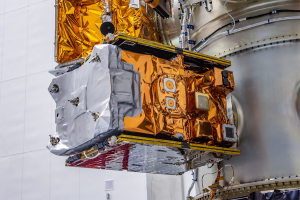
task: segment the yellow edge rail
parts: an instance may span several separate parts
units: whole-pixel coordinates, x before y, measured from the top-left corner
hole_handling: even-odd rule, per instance
[[[127,135],[122,135],[118,136],[118,142],[124,141],[140,143],[149,144],[160,145],[165,146],[169,146],[173,147],[182,148],[182,143],[180,142],[167,140],[150,138],[144,137],[135,136]],[[240,150],[236,149],[227,148],[211,146],[190,143],[190,149],[197,150],[207,151],[214,152],[229,154],[240,155]]]
[[[127,35],[121,34],[119,34],[115,39],[115,40],[120,39],[125,39],[131,41],[141,43],[150,46],[152,46],[163,49],[173,52],[177,52],[176,51],[175,47],[166,45],[161,43],[156,42],[143,39]],[[183,50],[183,53],[186,55],[192,56],[200,59],[207,60],[231,66],[231,61],[226,60],[211,56],[186,50]]]
[[[115,40],[119,38],[137,42],[138,41],[145,44],[156,45],[154,46],[164,47],[169,49],[174,52],[175,52],[175,47],[167,45],[153,41],[147,40],[140,38],[135,37],[133,36],[122,34],[118,34],[118,35],[115,39]]]
[[[133,42],[137,42],[148,46],[152,46],[160,49],[166,49],[164,50],[170,51],[175,53],[176,52],[174,46],[173,48],[169,46],[154,42],[152,43],[151,41],[151,43],[148,41],[143,40],[135,38],[128,38],[123,36],[119,36],[115,38],[115,40],[119,39],[123,39],[128,40]]]
[[[207,145],[196,144],[190,143],[190,147],[199,148],[212,148],[222,150],[228,151],[228,150],[236,152],[240,152],[240,150],[236,149],[227,148],[223,147],[207,146]]]
[[[241,155],[240,150],[239,152],[233,151],[229,151],[232,150],[228,148],[227,150],[219,150],[211,148],[202,148],[192,147],[189,149],[198,150],[207,151],[216,152],[228,154]]]
[[[183,50],[185,56],[186,55],[187,55],[201,59],[207,60],[223,64],[230,66],[231,66],[231,61],[226,60],[217,58],[215,57],[210,56],[203,54],[198,53],[186,50]]]
[[[181,142],[167,140],[159,139],[144,137],[135,136],[127,135],[121,135],[116,138],[120,139],[118,138],[123,138],[138,139],[152,141],[166,143],[176,144],[181,145]]]
[[[173,147],[179,148],[182,148],[182,142],[168,140],[143,137],[128,135],[121,135],[116,138],[118,138],[118,142],[130,142],[148,144]],[[190,143],[190,149],[195,150],[207,151],[212,152],[222,153],[236,155],[241,155],[241,154],[240,150],[236,149],[227,148],[211,146]],[[96,153],[99,151],[92,149],[86,150],[86,155],[93,154],[91,153]],[[85,158],[85,154],[81,153],[81,159]]]
[[[124,138],[120,138],[118,142],[132,142],[139,143],[150,144],[164,146],[169,146],[179,148],[180,148],[183,146],[174,144],[163,143],[151,141],[146,141],[134,139]]]

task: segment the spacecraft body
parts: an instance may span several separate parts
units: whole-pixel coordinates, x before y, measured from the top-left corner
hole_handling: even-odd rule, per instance
[[[230,93],[235,89],[234,77],[232,72],[225,69],[232,63],[226,60],[159,43],[163,33],[163,24],[162,20],[171,16],[171,1],[162,1],[88,0],[83,1],[69,0],[57,0],[56,55],[56,60],[59,64],[56,69],[50,71],[55,77],[49,86],[48,90],[56,103],[55,116],[56,132],[50,136],[50,141],[47,146],[51,153],[61,156],[69,156],[66,162],[67,166],[83,167],[178,175],[188,170],[196,168],[210,162],[214,163],[241,154],[239,150],[231,147],[236,147],[238,139],[233,113]]]
[[[48,147],[52,153],[59,155],[71,155],[80,153],[113,136],[117,136],[124,132],[130,135],[145,136],[210,145],[230,147],[237,141],[235,127],[227,116],[227,107],[226,98],[229,93],[234,90],[234,80],[232,72],[217,68],[210,69],[203,73],[197,73],[197,69],[184,63],[182,54],[170,60],[161,59],[152,55],[147,55],[123,50],[117,46],[109,44],[101,44],[94,47],[93,51],[78,68],[71,67],[64,73],[53,79],[49,87],[49,91],[56,103],[55,120],[57,125],[56,133],[50,137],[58,139],[58,143],[49,142]]]

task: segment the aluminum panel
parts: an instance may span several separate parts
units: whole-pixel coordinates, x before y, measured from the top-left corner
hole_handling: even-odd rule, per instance
[[[103,180],[107,180],[111,179],[111,171],[103,170],[97,170],[97,171],[89,169],[80,168],[80,200],[94,200],[105,199],[105,181]]]
[[[25,152],[42,149],[46,148],[45,147],[45,143],[50,140],[48,136],[52,134],[51,129],[51,115],[53,111],[51,108],[52,99],[47,90],[49,83],[52,79],[52,75],[46,72],[36,74],[32,75],[26,77],[26,98],[25,103],[26,101],[25,114],[25,124],[24,147]]]
[[[4,48],[3,50],[4,40],[4,31],[0,31],[0,82],[2,79],[2,74],[3,58],[3,52]],[[4,30],[4,15],[1,15],[0,13],[0,30]],[[1,0],[0,1],[0,11],[1,9]]]
[[[146,199],[147,195],[146,187],[146,183],[145,178],[146,180],[146,174],[142,173],[125,172],[111,171],[111,176],[114,181],[114,191],[112,194],[112,199],[124,199],[137,200]],[[135,191],[133,192],[128,192],[130,191]]]
[[[300,159],[300,149],[299,144],[300,136],[299,132],[300,128],[300,117],[297,113],[295,100],[296,90],[300,80],[300,44],[288,44],[271,48],[263,49],[238,55],[230,58],[233,66],[229,69],[234,71],[237,87],[233,95],[241,105],[241,108],[244,119],[244,125],[240,134],[240,147],[243,156],[233,158],[225,163],[232,164],[235,168],[235,180],[242,182],[246,182],[265,179],[269,178],[282,177],[300,174]],[[231,177],[225,177],[228,181]]]
[[[29,0],[28,4],[30,5],[35,4],[46,0]],[[55,1],[49,0],[47,1],[53,2]]]
[[[7,80],[26,75],[27,46],[27,32],[28,10],[28,6],[5,14],[4,29],[4,42],[3,49],[6,49],[3,53],[2,79],[3,80]],[[15,17],[20,16],[22,17]]]
[[[20,154],[18,155],[14,155],[6,157],[0,157],[0,199],[3,200],[19,200],[21,199],[22,185],[22,160],[23,156],[24,155]]]
[[[27,153],[24,154],[22,172],[23,170],[22,181],[22,200],[46,199],[49,199],[50,191],[49,187],[50,183],[50,154],[48,150],[44,148],[44,150]],[[43,162],[39,161],[43,160]]]
[[[167,199],[178,200],[182,200],[183,195],[182,192],[182,176],[171,176],[155,174],[147,174],[147,182],[149,178],[150,179],[152,188],[147,192],[151,194],[151,196],[146,200],[154,200]]]
[[[26,79],[26,77],[15,79],[14,80],[6,81],[1,83],[0,110],[0,139],[2,144],[0,146],[0,156],[5,156],[18,153],[22,153],[23,151],[24,124],[25,97],[25,83]]]
[[[54,1],[48,0],[29,6],[28,17],[28,44],[27,65],[27,69],[26,73],[31,74],[52,69],[54,68],[53,61],[53,54],[54,22],[53,17],[48,17],[54,15],[54,11],[53,7]]]
[[[6,0],[0,0],[0,14],[4,13],[5,11],[5,3],[4,5],[5,1]]]
[[[64,157],[62,157],[51,154],[51,171],[50,196],[50,200],[67,200],[65,199],[79,200],[79,191],[80,183],[79,172],[79,168],[67,168],[61,163],[65,163]]]
[[[16,10],[22,8],[26,6],[28,6],[28,0],[5,0],[5,12],[10,12],[14,10]]]

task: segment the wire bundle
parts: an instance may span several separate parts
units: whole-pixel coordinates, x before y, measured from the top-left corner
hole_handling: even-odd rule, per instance
[[[220,169],[216,171],[211,173],[207,173],[202,176],[201,180],[202,186],[202,190],[203,198],[204,200],[204,188],[203,179],[205,175],[218,173],[219,172],[224,168],[227,167],[231,167],[233,172],[232,178],[227,187],[224,194],[223,198],[223,200],[225,196],[228,189],[231,183],[232,184],[234,180],[234,170],[233,166],[228,164],[229,165],[225,165]]]
[[[204,48],[206,46],[216,40],[228,35],[236,33],[245,30],[262,25],[276,22],[280,21],[291,20],[300,19],[300,16],[285,17],[273,19],[266,20],[250,25],[240,28],[234,30],[235,26],[235,24],[240,22],[243,21],[257,18],[261,17],[278,13],[289,12],[300,12],[300,10],[274,10],[274,11],[263,14],[237,20],[235,20],[219,28],[205,38],[197,44],[195,46],[193,49],[194,51],[198,52]],[[213,35],[222,29],[232,24],[234,24],[233,25],[232,29],[225,31],[214,36]],[[232,19],[234,18],[230,15]],[[226,12],[229,14],[227,11]]]

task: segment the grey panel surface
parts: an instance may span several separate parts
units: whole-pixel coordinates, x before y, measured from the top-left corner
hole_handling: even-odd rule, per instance
[[[300,139],[300,118],[297,113],[296,108],[296,96],[297,90],[300,80],[300,43],[295,44],[290,44],[246,53],[231,57],[232,65],[229,70],[233,71],[235,77],[236,89],[233,93],[234,98],[241,104],[241,110],[244,120],[242,130],[239,134],[241,155],[225,162],[225,164],[232,164],[235,169],[235,180],[242,182],[246,182],[270,178],[287,176],[300,174],[300,147],[299,143]],[[228,180],[232,177],[229,169],[226,179]]]

